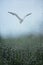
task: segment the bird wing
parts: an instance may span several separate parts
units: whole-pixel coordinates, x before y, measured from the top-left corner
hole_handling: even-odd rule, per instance
[[[30,13],[24,16],[25,19],[27,16],[28,16],[32,14],[33,13]]]
[[[20,21],[21,19],[16,13],[8,12],[9,13],[16,16]]]

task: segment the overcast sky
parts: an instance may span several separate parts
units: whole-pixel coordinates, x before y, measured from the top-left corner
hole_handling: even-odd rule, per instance
[[[6,35],[5,36],[10,34],[10,35],[14,34],[15,35],[27,33],[34,33],[32,32],[36,33],[43,32],[43,0],[0,0],[0,32],[2,35]],[[8,13],[8,11],[11,12],[9,11],[16,13],[22,18],[27,14],[29,13],[33,13],[25,19],[22,24],[20,24],[18,19],[14,16]]]

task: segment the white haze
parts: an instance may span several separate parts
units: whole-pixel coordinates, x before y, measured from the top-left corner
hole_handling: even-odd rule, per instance
[[[13,35],[16,36],[23,34],[26,34],[29,33],[27,34],[34,33],[32,34],[39,33],[37,34],[41,33],[42,35],[43,31],[43,0],[0,0],[0,34],[3,36]],[[14,16],[10,14],[8,14],[8,10],[9,11],[17,13],[22,19],[26,14],[31,13],[33,13],[31,15],[26,18],[22,24],[20,24],[18,19]]]

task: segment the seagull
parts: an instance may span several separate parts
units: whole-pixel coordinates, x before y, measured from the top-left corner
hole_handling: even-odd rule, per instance
[[[16,13],[11,12],[7,12],[9,13],[16,16],[20,21],[20,23],[22,23],[26,17],[32,14],[33,13],[30,13],[26,15],[25,15],[23,19],[19,17]]]

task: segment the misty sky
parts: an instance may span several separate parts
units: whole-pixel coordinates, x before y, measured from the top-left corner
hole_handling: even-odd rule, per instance
[[[5,35],[5,36],[10,34],[10,35],[14,34],[15,35],[29,33],[37,33],[41,32],[42,34],[43,30],[43,0],[0,0],[0,31],[1,35]],[[14,16],[8,13],[8,11],[10,11],[16,13],[22,18],[27,14],[29,13],[33,13],[31,15],[26,18],[22,24],[20,24],[18,19]]]

